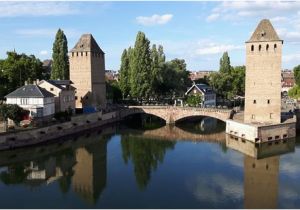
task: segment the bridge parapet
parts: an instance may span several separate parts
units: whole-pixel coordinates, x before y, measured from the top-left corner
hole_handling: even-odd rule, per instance
[[[119,115],[122,118],[126,116],[138,113],[145,113],[149,114],[154,115],[161,118],[166,121],[167,124],[173,124],[178,120],[189,117],[196,116],[206,116],[216,118],[225,122],[228,119],[232,118],[233,110],[229,109],[208,108],[192,107],[184,107],[164,106],[128,106],[129,109],[123,110],[123,113]]]

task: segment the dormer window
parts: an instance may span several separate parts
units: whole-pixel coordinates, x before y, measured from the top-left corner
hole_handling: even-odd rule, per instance
[[[261,37],[264,37],[266,34],[266,32],[264,31],[261,32]]]

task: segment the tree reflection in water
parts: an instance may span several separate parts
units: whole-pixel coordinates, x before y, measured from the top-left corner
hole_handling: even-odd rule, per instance
[[[134,167],[134,171],[136,179],[138,185],[141,190],[145,189],[149,182],[151,178],[151,174],[152,170],[156,170],[159,163],[163,163],[166,151],[169,149],[173,149],[176,143],[174,142],[148,139],[131,135],[122,135],[121,142],[123,159],[126,165],[131,158]]]

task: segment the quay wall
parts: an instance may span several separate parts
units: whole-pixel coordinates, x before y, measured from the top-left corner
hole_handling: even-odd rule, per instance
[[[253,124],[246,124],[244,123],[231,120],[227,120],[226,123],[226,133],[240,138],[249,140],[253,142],[264,142],[276,140],[292,138],[296,137],[296,122],[292,122],[276,124],[265,125]]]
[[[49,143],[61,137],[70,135],[101,126],[111,123],[119,121],[118,112],[117,111],[104,114],[98,112],[89,114],[85,114],[77,116],[72,117],[70,121],[49,126],[35,129],[27,130],[19,132],[11,133],[0,133],[0,150],[12,149],[22,147],[34,145],[38,144]]]

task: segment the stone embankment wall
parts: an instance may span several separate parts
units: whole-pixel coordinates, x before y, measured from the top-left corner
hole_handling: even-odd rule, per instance
[[[70,135],[94,128],[120,120],[118,116],[119,116],[117,111],[104,114],[100,112],[88,114],[81,115],[72,117],[71,121],[66,122],[53,125],[41,128],[33,129],[26,131],[19,132],[13,133],[4,133],[0,134],[0,150],[12,149],[22,147],[52,142],[61,137]]]
[[[296,137],[296,122],[289,122],[277,124],[264,125],[256,124],[258,125],[251,124],[247,124],[231,120],[227,120],[226,123],[226,133],[240,138],[249,140],[253,142],[258,142],[256,141],[264,142],[283,139],[292,138]]]

